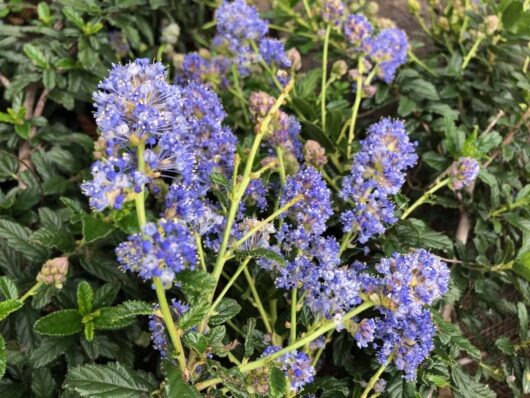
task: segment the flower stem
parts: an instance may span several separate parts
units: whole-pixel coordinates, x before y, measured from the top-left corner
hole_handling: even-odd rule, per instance
[[[380,367],[372,377],[369,381],[361,395],[360,398],[367,398],[369,393],[373,388],[386,368],[387,365],[391,358],[389,356],[389,358],[386,363],[380,366]]]
[[[36,282],[20,299],[20,301],[24,301],[31,296],[35,294],[36,294],[37,290],[42,286],[43,282]]]
[[[327,321],[320,327],[313,332],[306,335],[302,338],[294,343],[268,356],[243,365],[239,367],[239,371],[245,373],[263,366],[267,363],[285,354],[305,345],[331,330],[335,329],[338,323],[333,319]],[[374,305],[374,303],[370,301],[366,301],[343,316],[342,320],[350,319]]]
[[[245,258],[243,262],[240,265],[234,274],[229,280],[221,292],[213,303],[210,309],[210,314],[212,313],[219,304],[228,291],[235,282],[240,274],[247,266],[251,258],[250,256]]]
[[[165,290],[161,280],[157,277],[153,277],[153,282],[160,307],[160,310],[169,335],[172,343],[175,349],[180,370],[184,378],[187,378],[186,360],[184,350],[180,338],[180,334],[175,325],[171,313],[165,294]],[[141,192],[136,195],[135,202],[138,224],[141,230],[146,224],[144,187],[143,186]],[[137,152],[138,172],[145,173],[145,165],[144,152],[145,148],[143,143],[137,146]]]
[[[296,329],[297,315],[297,289],[296,287],[292,289],[291,294],[291,312],[290,337],[289,341],[291,345],[292,344],[296,341],[296,335],[297,327]]]
[[[353,235],[353,231],[350,231],[344,236],[340,247],[340,254],[341,254],[346,250],[348,246],[351,242]]]
[[[352,109],[352,114],[351,118],[348,138],[347,153],[347,159],[349,160],[351,157],[352,146],[354,138],[356,120],[357,118],[360,105],[362,99],[363,79],[363,56],[360,56],[358,60],[358,76],[356,80],[356,94],[354,103]]]
[[[269,317],[262,303],[258,293],[253,279],[248,269],[246,266],[243,270],[253,297],[254,301],[262,319],[266,329],[268,333],[272,335],[273,331],[272,327],[269,321]]]
[[[281,183],[282,186],[284,186],[286,181],[286,176],[284,160],[283,155],[283,148],[279,146],[276,146],[276,153],[278,161],[279,171]]]
[[[479,35],[468,53],[467,53],[461,66],[461,70],[464,71],[473,57],[475,56],[479,46],[482,41],[485,37],[485,35]]]
[[[326,84],[327,74],[328,54],[329,40],[331,29],[331,25],[328,24],[326,30],[325,34],[323,51],[322,72],[321,95],[321,117],[322,131],[326,132],[326,90],[327,86]]]
[[[197,248],[199,256],[199,258],[202,270],[206,272],[207,270],[205,260],[204,252],[202,246],[201,240],[199,234],[196,232],[194,232],[194,235]]]
[[[438,190],[446,185],[448,185],[450,181],[450,178],[446,178],[435,184],[432,188],[427,191],[413,204],[407,209],[405,210],[400,219],[403,220],[407,218],[414,210],[426,201],[429,197],[431,195]]]
[[[239,75],[238,71],[234,65],[231,69],[232,71],[233,82],[235,89],[235,93],[241,104],[241,108],[243,113],[244,119],[247,124],[250,122],[250,119],[247,108],[246,101],[243,94],[240,83],[239,79]]]
[[[277,210],[268,217],[260,222],[239,240],[233,244],[233,250],[235,250],[262,228],[267,224],[273,220],[278,216],[286,211],[291,207],[302,200],[303,198],[300,194],[294,198],[290,200],[287,204]]]

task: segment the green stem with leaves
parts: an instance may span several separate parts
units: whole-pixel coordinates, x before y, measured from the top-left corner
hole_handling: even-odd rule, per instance
[[[247,266],[250,261],[251,257],[250,256],[245,258],[243,262],[240,265],[234,274],[229,280],[221,292],[213,303],[210,309],[209,314],[211,315],[215,310],[215,309],[219,304],[223,298],[235,282],[241,273]]]
[[[440,181],[427,191],[413,204],[408,208],[405,210],[400,219],[403,220],[407,218],[413,211],[427,200],[428,200],[429,196],[441,188],[449,184],[449,183],[451,179],[447,178]]]
[[[386,363],[380,366],[380,367],[372,377],[369,381],[361,395],[360,398],[366,398],[369,396],[368,395],[375,385],[386,368],[387,365],[390,361],[393,355],[393,354],[388,358]]]
[[[329,40],[331,30],[331,26],[332,25],[328,24],[326,29],[323,48],[322,74],[321,85],[321,117],[322,131],[326,132],[326,90],[327,86],[326,82],[327,76],[328,54]]]
[[[361,55],[358,60],[358,75],[356,79],[356,94],[354,103],[352,109],[352,114],[350,122],[349,134],[348,134],[347,157],[348,161],[351,157],[352,147],[354,138],[355,128],[356,121],[363,94],[363,73],[364,65],[363,63],[364,59]]]
[[[20,299],[20,301],[24,301],[28,298],[35,294],[41,286],[42,286],[43,282],[36,282]]]
[[[467,67],[472,58],[475,56],[477,51],[480,44],[485,38],[486,36],[482,34],[479,34],[479,35],[468,53],[467,53],[461,66],[461,70],[464,71]]]
[[[160,307],[160,311],[166,327],[170,336],[171,341],[176,351],[177,359],[180,370],[183,376],[187,377],[186,361],[184,349],[182,345],[179,332],[176,327],[172,317],[168,302],[165,294],[165,290],[162,282],[159,277],[154,277],[153,282]],[[145,195],[144,188],[142,188],[141,192],[136,195],[135,202],[138,224],[141,230],[146,225],[145,202]],[[137,146],[137,150],[138,172],[145,173],[145,165],[144,152],[145,148],[143,143]]]

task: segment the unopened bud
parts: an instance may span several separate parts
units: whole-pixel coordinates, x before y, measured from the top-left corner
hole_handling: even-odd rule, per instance
[[[209,60],[210,58],[211,60],[211,54],[209,50],[205,48],[201,48],[198,50],[198,54],[202,57]]]
[[[366,7],[366,14],[369,16],[376,16],[379,10],[379,5],[374,1],[372,1],[368,3]]]
[[[289,151],[285,151],[284,154],[284,163],[287,174],[291,175],[295,174],[299,171],[300,167],[300,166],[296,157],[295,154]]]
[[[365,95],[369,98],[373,97],[376,93],[377,89],[377,87],[373,85],[369,85],[364,87],[363,87]]]
[[[421,8],[420,4],[418,0],[408,0],[408,7],[409,11],[413,14],[418,14]]]
[[[486,32],[491,35],[497,31],[499,27],[499,18],[495,15],[490,15],[485,18]]]
[[[300,52],[295,48],[292,48],[287,51],[286,55],[289,60],[290,60],[291,64],[291,68],[296,71],[300,70],[302,65]]]
[[[172,62],[175,68],[177,69],[181,69],[181,67],[184,61],[185,57],[185,55],[181,53],[176,53],[172,55]]]
[[[180,34],[180,28],[178,24],[176,23],[171,23],[168,25],[162,30],[161,39],[162,42],[165,43],[172,45],[175,45],[178,41]]]
[[[278,70],[276,74],[276,77],[282,87],[285,88],[290,81],[291,77],[290,79],[289,73],[285,70],[281,69],[282,70]]]
[[[357,80],[361,75],[358,69],[350,69],[348,72],[348,78],[351,80]]]
[[[275,101],[274,97],[264,92],[260,91],[261,92],[254,92],[250,95],[249,102],[249,108],[252,114],[253,114],[257,117],[263,117],[267,115],[273,105],[274,105]]]
[[[332,69],[332,73],[337,75],[340,77],[344,76],[348,71],[348,67],[347,63],[343,60],[338,60],[333,64]]]
[[[387,18],[377,18],[375,21],[376,26],[380,29],[395,28],[396,28],[395,22]]]
[[[438,19],[438,24],[441,28],[441,29],[445,31],[449,31],[450,30],[450,26],[449,21],[446,17],[442,16]]]
[[[63,283],[66,279],[66,275],[68,271],[68,257],[58,257],[47,261],[43,266],[41,270],[38,274],[36,280],[45,284],[50,285],[54,285],[56,288],[61,289],[63,285]]]
[[[308,140],[305,144],[304,149],[304,158],[306,162],[318,168],[324,166],[327,162],[327,158],[325,149],[316,141],[312,140]]]

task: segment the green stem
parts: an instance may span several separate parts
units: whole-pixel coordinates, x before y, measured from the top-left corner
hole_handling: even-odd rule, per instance
[[[354,138],[355,126],[358,113],[360,105],[362,99],[363,81],[363,56],[360,56],[358,60],[358,76],[356,80],[356,94],[354,103],[352,109],[352,114],[351,118],[348,138],[347,153],[347,159],[349,160],[351,157],[352,146]]]
[[[291,345],[292,344],[296,341],[297,330],[296,326],[297,320],[297,289],[296,287],[292,289],[291,294],[291,314],[290,337],[289,341]]]
[[[269,320],[269,316],[265,310],[258,293],[253,279],[248,269],[246,266],[243,270],[253,297],[254,301],[262,319],[266,329],[269,334],[273,335],[273,330]]]
[[[245,259],[240,265],[234,274],[227,283],[219,295],[211,306],[209,314],[211,315],[222,299],[226,294],[233,284],[234,284],[238,277],[243,271],[247,266],[251,258],[252,257],[246,257]]]
[[[530,202],[530,197],[526,197],[509,204],[505,205],[501,207],[500,207],[494,211],[490,212],[489,216],[493,218],[507,211],[509,211],[516,208],[524,206]]]
[[[408,51],[408,55],[411,60],[424,69],[433,76],[436,77],[438,77],[437,73],[435,72],[426,65],[425,63],[415,56],[415,55],[410,48]]]
[[[467,54],[461,66],[461,70],[464,71],[473,57],[475,56],[479,46],[482,41],[483,39],[484,41],[485,35],[480,34],[477,38],[475,42],[468,53]]]
[[[432,188],[427,191],[413,204],[407,209],[405,210],[400,219],[403,220],[407,218],[414,210],[426,201],[429,197],[431,195],[438,190],[446,185],[448,185],[451,179],[450,178],[446,178],[435,184]]]
[[[294,343],[268,356],[240,366],[238,370],[244,373],[262,367],[267,363],[276,359],[285,354],[301,347],[333,329],[337,328],[337,321],[332,319],[327,321],[320,327],[313,332],[306,335],[302,338]],[[342,321],[350,319],[369,308],[374,307],[374,302],[366,301],[343,316]]]
[[[322,130],[326,133],[326,90],[327,86],[326,83],[327,75],[328,53],[329,40],[331,29],[331,25],[328,24],[326,29],[324,41],[323,54],[322,68],[321,97],[321,118]]]
[[[262,228],[267,224],[273,220],[278,216],[286,211],[304,198],[300,195],[298,195],[282,207],[277,210],[268,217],[260,222],[239,240],[232,245],[233,250],[235,250]]]
[[[255,42],[252,40],[250,40],[251,47],[252,47],[254,51],[259,57],[259,61],[260,65],[264,68],[271,77],[277,88],[281,91],[285,90],[284,89],[278,80],[272,69],[267,64],[260,55],[259,49]]]
[[[204,252],[202,246],[201,240],[199,234],[196,232],[194,232],[194,235],[197,248],[199,256],[199,258],[202,270],[206,272],[207,270],[205,260]]]
[[[43,282],[36,282],[20,299],[20,301],[24,302],[26,299],[35,294],[36,294],[37,290],[42,286]]]
[[[276,146],[276,151],[278,162],[281,185],[284,186],[286,181],[286,174],[284,161],[283,154],[283,148],[279,146]]]
[[[153,282],[160,307],[160,310],[169,335],[172,343],[176,351],[179,367],[182,374],[186,379],[187,374],[185,353],[180,338],[180,334],[175,325],[166,297],[162,281],[158,277],[154,277]],[[145,204],[145,197],[143,186],[141,192],[136,195],[135,201],[138,224],[141,230],[146,225]],[[143,143],[137,146],[137,150],[138,172],[145,173],[144,145]]]
[[[380,366],[380,367],[372,377],[369,381],[360,397],[361,398],[367,398],[369,393],[373,388],[386,368],[387,365],[390,360],[390,356],[386,363]]]
[[[246,101],[240,85],[239,76],[238,72],[235,66],[232,66],[231,71],[232,69],[232,73],[233,81],[236,93],[236,96],[239,100],[240,101],[243,114],[245,122],[248,124],[250,120],[246,104]]]
[[[353,231],[350,231],[344,236],[340,247],[340,254],[342,254],[347,248],[349,244],[350,244],[353,237]]]

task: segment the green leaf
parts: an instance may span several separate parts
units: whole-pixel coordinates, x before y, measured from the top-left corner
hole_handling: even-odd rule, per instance
[[[241,311],[241,307],[236,300],[229,298],[224,297],[221,301],[215,310],[214,315],[210,316],[209,324],[214,326],[219,325],[223,323],[237,315]]]
[[[199,302],[201,298],[206,297],[210,294],[215,287],[216,283],[212,275],[200,270],[189,271],[189,270],[185,270],[176,274],[176,279],[180,284],[183,292],[188,300],[192,304]]]
[[[82,227],[83,237],[86,243],[90,243],[107,236],[111,233],[113,229],[112,225],[100,219],[90,215],[85,215],[82,219]]]
[[[23,50],[25,54],[32,62],[35,65],[42,69],[46,69],[48,66],[48,62],[43,52],[37,47],[29,43],[23,45]]]
[[[64,384],[65,389],[76,391],[81,397],[120,398],[144,398],[149,396],[152,391],[159,387],[156,380],[151,374],[141,371],[133,370],[116,362],[104,365],[92,364],[84,365],[70,370],[67,375]]]
[[[27,123],[23,123],[25,124],[16,124],[14,127],[16,132],[18,136],[25,140],[26,140],[29,138],[29,134],[31,129],[31,126]]]
[[[528,312],[526,306],[524,302],[519,302],[517,305],[517,311],[519,323],[519,334],[522,341],[526,341],[528,338],[528,331],[529,323]]]
[[[30,240],[31,230],[16,223],[8,220],[2,219],[4,220],[0,220],[0,238],[6,239],[10,248],[20,253],[28,259],[35,262],[39,262],[47,257],[47,251],[39,245],[32,244],[28,241]]]
[[[75,24],[78,28],[82,30],[84,26],[84,22],[83,19],[80,14],[71,7],[64,7],[62,10],[63,13],[68,20]]]
[[[78,284],[77,289],[77,301],[79,312],[83,316],[91,313],[93,306],[94,293],[92,287],[85,281],[83,281]]]
[[[36,321],[34,325],[34,330],[41,335],[54,336],[66,336],[75,334],[81,331],[83,327],[82,320],[82,315],[75,309],[66,309],[57,311],[43,317]]]
[[[209,334],[207,336],[209,346],[214,354],[221,357],[226,357],[228,352],[227,348],[224,344],[223,341],[226,335],[226,328],[223,324],[215,327],[211,329]]]
[[[245,334],[244,349],[245,349],[244,354],[245,358],[250,358],[254,352],[257,342],[254,334],[256,323],[255,318],[249,318],[247,321],[247,326]]]
[[[125,310],[121,308],[117,307],[108,307],[106,308],[102,308],[98,310],[99,315],[94,319],[94,323],[95,329],[104,330],[111,330],[123,328],[128,326],[135,322],[135,314],[130,314]]]
[[[249,256],[257,258],[261,257],[262,258],[266,258],[275,262],[284,267],[286,261],[284,257],[280,254],[279,254],[272,250],[263,248],[253,249],[255,250],[237,252],[237,257],[245,257]]]
[[[416,108],[417,104],[412,100],[405,96],[400,96],[399,101],[398,112],[401,117],[405,117],[410,115]]]
[[[85,339],[89,342],[91,342],[93,340],[95,331],[95,326],[94,322],[90,321],[85,323],[84,324],[84,331]]]
[[[500,350],[506,354],[511,355],[513,355],[515,351],[514,346],[510,341],[508,338],[504,336],[496,340],[495,344]]]
[[[64,337],[62,338],[54,337],[52,338],[48,338],[43,340],[36,349],[32,351],[29,360],[31,363],[33,368],[39,368],[47,365],[69,350],[75,341],[73,337]]]
[[[32,397],[39,398],[51,398],[57,396],[56,391],[57,385],[53,377],[50,369],[46,368],[33,369],[31,380],[31,389],[33,393]]]
[[[44,22],[45,24],[49,24],[50,23],[52,19],[48,5],[46,2],[40,2],[37,7],[38,16],[40,20]]]
[[[210,174],[210,180],[214,183],[222,186],[226,188],[230,188],[230,184],[228,180],[225,175],[221,173],[214,172]]]
[[[0,304],[0,321],[4,319],[12,313],[16,311],[22,307],[23,306],[23,302],[17,299],[7,299],[9,300],[1,301]]]
[[[201,333],[192,331],[185,334],[183,338],[183,342],[189,347],[196,351],[197,353],[202,354],[205,352],[208,347],[207,337]]]
[[[51,90],[55,88],[56,84],[56,71],[48,68],[48,69],[43,70],[43,82],[45,86],[48,90]]]
[[[502,17],[502,22],[504,26],[508,29],[510,29],[516,25],[519,19],[523,13],[523,4],[518,1],[512,1],[508,6],[503,12]]]
[[[1,276],[3,277],[0,277],[0,291],[5,299],[17,299],[19,296],[18,290],[15,284],[12,280],[5,276]]]
[[[284,397],[287,393],[287,379],[283,371],[276,367],[272,367],[270,371],[269,378],[269,390],[271,397],[275,398],[279,398]]]
[[[497,396],[488,386],[481,383],[472,378],[468,375],[460,368],[453,368],[452,373],[452,379],[455,386],[454,393],[455,398],[494,398]]]
[[[200,398],[204,396],[197,391],[194,387],[185,382],[181,376],[180,370],[174,365],[164,361],[163,367],[166,374],[166,380],[164,386],[165,397],[192,398]]]
[[[0,380],[4,376],[6,371],[7,365],[7,356],[6,352],[5,341],[2,335],[0,335]]]
[[[204,317],[208,312],[210,305],[207,300],[201,300],[190,307],[188,311],[182,315],[179,321],[179,325],[182,330],[186,331],[192,328],[198,324]]]
[[[530,251],[522,253],[518,255],[512,268],[513,271],[515,272],[527,281],[530,282]]]
[[[436,88],[433,84],[428,81],[420,79],[416,79],[409,83],[405,86],[410,90],[415,98],[422,99],[428,99],[426,100],[436,101],[440,99]]]

